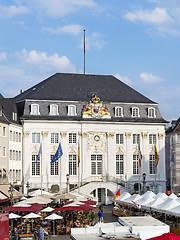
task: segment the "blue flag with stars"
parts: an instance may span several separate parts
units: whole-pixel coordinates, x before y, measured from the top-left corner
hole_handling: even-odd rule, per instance
[[[40,158],[40,156],[42,153],[42,144],[40,144],[40,146],[37,158],[35,162],[34,161],[34,165],[37,163]]]
[[[57,161],[63,154],[61,144],[60,142],[57,150],[54,156],[51,161],[51,163],[53,163]]]

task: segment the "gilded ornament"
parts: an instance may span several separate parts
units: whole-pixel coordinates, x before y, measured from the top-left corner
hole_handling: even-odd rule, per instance
[[[163,139],[164,135],[164,133],[158,133],[158,135],[159,139]]]
[[[148,132],[141,132],[142,139],[143,138],[147,138],[148,134]]]
[[[43,131],[41,132],[43,137],[47,137],[49,133],[48,131]]]
[[[132,133],[130,132],[126,132],[125,135],[127,138],[130,138]]]
[[[24,137],[28,137],[30,135],[30,131],[24,131],[23,133]]]

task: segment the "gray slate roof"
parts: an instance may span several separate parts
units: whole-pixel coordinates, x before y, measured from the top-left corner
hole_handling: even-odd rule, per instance
[[[0,122],[9,123],[14,123],[19,124],[19,121],[18,120],[16,121],[13,120],[13,112],[18,114],[16,103],[15,99],[13,98],[6,98],[0,97],[0,108],[2,108],[3,115],[1,116],[0,117]]]
[[[77,74],[57,73],[15,97],[17,101],[26,99],[47,100],[52,100],[75,101],[90,101],[91,95],[96,94],[102,101],[111,102],[137,103],[146,103],[151,104],[155,103],[146,97],[119,80],[111,75],[99,75]]]

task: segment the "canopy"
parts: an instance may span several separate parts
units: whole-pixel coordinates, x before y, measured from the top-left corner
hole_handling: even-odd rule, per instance
[[[97,202],[92,200],[88,200],[84,201],[81,200],[81,202],[85,203],[86,205],[90,205],[94,207],[97,205]]]
[[[167,214],[175,216],[180,217],[180,205],[177,206],[166,211],[166,215]]]
[[[56,198],[56,200],[59,199],[76,199],[82,197],[80,195],[73,193],[67,193],[65,194],[56,196],[55,200]]]
[[[180,236],[176,235],[172,233],[166,233],[164,234],[163,234],[159,236],[147,239],[148,240],[180,240]]]
[[[9,215],[9,219],[14,219],[22,217],[18,215],[13,213],[10,213]]]
[[[33,191],[29,193],[29,196],[33,196],[46,195],[53,197],[55,195],[51,193],[43,190],[41,192],[41,189],[39,189],[34,191]]]
[[[167,199],[169,197],[164,193],[160,192],[153,198],[155,199],[159,198],[163,199]]]
[[[155,197],[157,195],[155,193],[151,191],[149,191],[145,192],[142,196],[143,198],[146,197],[144,198],[151,197]]]
[[[35,203],[44,204],[48,204],[52,202],[53,200],[49,198],[47,198],[43,196],[36,196],[31,198],[30,198],[26,200],[28,204],[29,203]]]
[[[57,208],[52,212],[63,211],[88,211],[94,209],[92,206],[84,204],[80,205],[76,205],[75,203],[72,207],[72,202],[70,207],[70,204],[65,205],[59,208]]]
[[[45,218],[45,219],[50,220],[54,220],[63,219],[63,217],[58,215],[54,213],[50,215]]]
[[[131,196],[131,194],[127,192],[124,192],[123,194],[118,197],[113,201],[118,202],[120,202],[118,201],[124,200]]]
[[[136,205],[137,204],[140,206],[144,205],[142,204],[147,204],[153,201],[154,199],[154,197],[150,196],[149,197],[148,195],[136,201]]]
[[[158,198],[154,197],[156,198],[152,201],[148,203],[143,204],[140,206],[144,209],[151,210],[153,208],[154,208],[165,201],[164,199],[160,197]]]
[[[41,212],[52,212],[54,209],[55,208],[47,207],[43,209],[42,208]]]
[[[139,194],[136,194],[132,195],[129,197],[125,199],[120,201],[121,202],[127,204],[134,203],[132,202],[136,203],[136,201],[141,199],[142,198]]]
[[[34,212],[32,212],[22,217],[27,219],[30,218],[37,218],[41,217],[41,215],[33,213]]]
[[[41,210],[42,209],[42,205],[37,204],[33,204],[28,206],[27,205],[23,206],[16,205],[7,207],[2,210],[3,211],[9,211],[13,212],[17,211],[24,212],[37,212]]]
[[[178,198],[173,192],[169,197],[169,198],[176,199]]]
[[[153,211],[164,212],[167,210],[168,210],[177,206],[180,205],[180,204],[177,200],[170,198],[168,198],[168,199],[164,201],[160,204],[155,207],[152,207],[152,209]]]

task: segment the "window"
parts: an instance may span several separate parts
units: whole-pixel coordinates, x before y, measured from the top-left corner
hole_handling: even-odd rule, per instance
[[[13,141],[15,141],[15,132],[13,130]]]
[[[68,108],[68,115],[71,116],[75,116],[76,114],[76,106],[72,105],[69,105]]]
[[[72,175],[76,175],[77,173],[77,156],[75,155],[69,155],[69,174]]]
[[[10,150],[10,157],[9,157],[11,161],[12,159],[12,150]]]
[[[13,116],[11,117],[13,117],[13,121],[17,121],[17,113],[13,112]]]
[[[59,160],[56,161],[52,163],[50,163],[50,174],[53,175],[57,175],[55,176],[59,175]],[[50,160],[52,160],[54,156],[55,155],[51,155],[50,158]]]
[[[39,105],[37,104],[32,104],[31,107],[31,113],[29,114],[34,115],[39,115],[40,114],[39,109]]]
[[[39,158],[37,162],[36,163],[37,157],[39,155],[32,155],[32,175],[34,176],[38,175],[39,177],[40,173],[40,161]]]
[[[155,155],[149,155],[149,174],[155,174]]]
[[[124,174],[124,155],[116,155],[116,174]]]
[[[116,134],[116,144],[123,144],[123,134]]]
[[[15,160],[15,150],[13,150],[13,160]]]
[[[19,142],[21,142],[21,133],[19,133]]]
[[[148,117],[151,118],[155,118],[156,117],[155,110],[154,108],[148,108]]]
[[[3,136],[6,136],[6,127],[3,127]]]
[[[133,144],[140,144],[140,134],[133,134]]]
[[[135,107],[133,107],[132,110],[132,117],[140,117],[139,112],[139,108]]]
[[[156,134],[149,134],[149,144],[156,144]]]
[[[77,136],[76,138],[76,133],[69,133],[69,143],[72,144],[76,144],[77,142],[77,138],[76,140]]]
[[[115,116],[118,117],[123,117],[123,108],[121,107],[115,107]]]
[[[2,108],[0,108],[0,116],[2,116]]]
[[[133,174],[138,174],[139,172],[139,156],[137,155],[133,155]]]
[[[91,174],[94,175],[98,175],[102,174],[102,155],[91,155]]]
[[[40,133],[32,133],[32,143],[40,143]]]
[[[21,161],[21,151],[19,151],[19,161]]]
[[[11,130],[10,132],[10,141],[14,140],[13,139],[13,134]]]
[[[16,132],[16,142],[18,142],[18,132]]]
[[[3,157],[7,156],[6,155],[6,147],[3,147]]]
[[[50,105],[50,115],[58,115],[58,106],[56,105]]]
[[[59,133],[51,133],[51,143],[58,143],[59,141]]]

